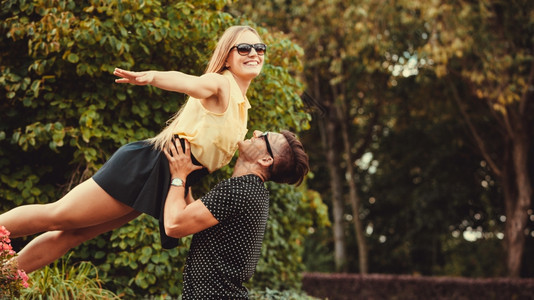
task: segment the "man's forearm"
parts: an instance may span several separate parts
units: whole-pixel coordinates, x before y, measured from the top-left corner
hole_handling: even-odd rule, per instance
[[[177,226],[180,218],[181,218],[185,209],[188,204],[185,198],[185,189],[182,185],[181,187],[171,185],[166,200],[164,208],[164,225],[166,231],[171,230]]]

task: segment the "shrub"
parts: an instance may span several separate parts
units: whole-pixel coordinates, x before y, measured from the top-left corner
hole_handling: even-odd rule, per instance
[[[439,300],[453,299],[457,300],[480,299],[509,299],[524,300],[531,299],[534,292],[534,279],[496,278],[479,279],[456,277],[431,277],[404,275],[378,274],[369,274],[363,275],[359,274],[335,273],[331,274],[319,273],[305,273],[303,277],[302,289],[311,295],[339,300],[360,299],[424,300],[428,299]]]
[[[56,261],[52,266],[47,266],[30,274],[30,279],[32,283],[31,287],[22,291],[21,295],[23,299],[33,300],[34,299],[121,299],[111,291],[103,289],[101,285],[101,281],[98,277],[98,272],[95,266],[91,263],[86,261],[80,262],[70,266],[67,265],[70,256],[60,262]]]

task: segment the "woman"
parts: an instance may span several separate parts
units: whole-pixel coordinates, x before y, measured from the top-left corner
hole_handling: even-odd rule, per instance
[[[115,82],[142,85],[149,84],[159,88],[188,94],[190,97],[180,112],[175,115],[169,125],[158,135],[150,140],[132,143],[121,147],[94,176],[77,186],[56,202],[42,205],[27,205],[15,208],[0,216],[0,223],[11,232],[11,237],[21,237],[45,231],[21,250],[17,257],[19,268],[31,272],[52,262],[77,245],[100,234],[121,226],[145,212],[160,219],[160,229],[163,221],[163,209],[168,189],[171,183],[168,162],[162,150],[169,147],[175,136],[188,140],[191,145],[192,159],[204,167],[186,181],[198,181],[199,177],[228,164],[237,148],[237,142],[243,140],[246,133],[247,111],[250,106],[246,97],[246,92],[251,82],[260,72],[263,65],[266,48],[255,30],[247,26],[234,26],[227,29],[218,43],[204,75],[198,77],[174,71],[164,72],[156,71],[134,72],[117,69],[113,73],[120,78]],[[177,245],[176,241],[168,237],[160,230],[163,246],[169,248]]]

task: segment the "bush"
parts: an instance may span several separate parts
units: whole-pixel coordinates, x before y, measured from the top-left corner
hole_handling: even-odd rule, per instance
[[[102,288],[102,282],[99,278],[97,268],[91,263],[86,261],[67,266],[70,256],[60,262],[59,264],[56,260],[52,267],[47,266],[30,274],[31,287],[23,290],[22,289],[21,298],[30,300],[35,299],[121,299],[112,292]]]
[[[352,274],[331,274],[309,273],[303,275],[302,289],[309,294],[318,297],[326,297],[331,300],[354,299],[386,299],[405,300],[432,299],[436,300],[445,299],[465,300],[474,299],[531,299],[534,294],[534,279],[514,279],[504,278],[478,279],[455,277],[429,277],[401,275],[372,274],[368,275]]]

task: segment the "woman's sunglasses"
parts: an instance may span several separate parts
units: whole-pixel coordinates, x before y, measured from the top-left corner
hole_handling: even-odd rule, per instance
[[[266,49],[266,45],[262,43],[251,44],[245,43],[241,43],[234,46],[230,49],[231,52],[234,48],[238,50],[237,51],[239,55],[245,56],[249,54],[253,48],[259,56],[263,56],[265,53]]]

